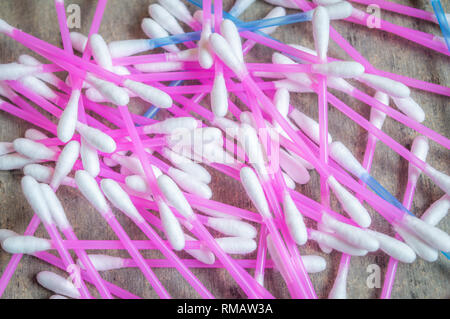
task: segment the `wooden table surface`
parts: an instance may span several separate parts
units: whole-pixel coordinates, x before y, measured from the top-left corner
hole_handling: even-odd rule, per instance
[[[331,24],[360,52],[377,68],[450,87],[449,58],[379,30],[370,29],[340,21],[335,21]],[[409,265],[401,264],[398,270],[392,298],[450,298],[450,263],[441,255],[435,263],[428,263],[420,259]],[[0,17],[17,27],[55,45],[61,45],[56,16],[52,0],[2,0],[0,4]],[[132,0],[126,1],[110,0],[105,13],[100,32],[107,41],[145,37],[140,28],[141,20],[148,16],[147,6],[155,1]],[[8,228],[22,234],[33,215],[22,194],[20,186],[21,171],[0,172],[0,228]],[[77,235],[81,239],[115,239],[114,234],[88,203],[73,189],[62,187],[58,192]],[[407,177],[407,162],[383,144],[379,142],[374,160],[373,175],[400,200],[403,196]],[[38,271],[49,270],[64,274],[33,257],[26,256],[22,260],[2,298],[47,298],[52,294],[38,285],[35,278]],[[381,282],[389,259],[383,252],[376,252],[364,257],[352,257],[348,283],[348,297],[353,298],[378,298],[382,289],[368,287],[366,282],[369,275],[368,265],[377,264],[381,271]],[[450,136],[450,111],[448,98],[413,89],[411,94],[423,108],[428,116],[423,124],[445,136]],[[344,142],[354,153],[362,161],[367,136],[366,132],[335,109],[330,107],[330,132],[336,140]],[[246,297],[225,270],[192,269],[194,273],[215,296],[225,298],[241,298]],[[326,257],[328,267],[324,272],[310,275],[319,298],[326,298],[332,286],[338,267],[341,254],[335,252],[325,256],[315,243],[309,242],[306,246],[299,249],[302,254],[316,254]],[[214,199],[248,209],[254,210],[239,183],[210,170],[213,176]],[[139,271],[132,269],[113,271],[103,274],[104,278],[145,298],[156,298],[155,294]],[[157,276],[172,295],[178,298],[199,298],[174,269],[154,269]],[[420,216],[428,206],[441,196],[442,192],[426,177],[421,176],[411,211]],[[312,47],[312,35],[310,22],[280,28],[273,36],[287,43],[296,43]],[[31,125],[0,111],[0,141],[11,141],[23,135]],[[382,11],[381,17],[388,21],[423,31],[441,35],[438,27],[434,24]],[[409,149],[416,132],[388,118],[382,130]],[[3,35],[0,38],[0,63],[12,62],[20,55],[31,51]],[[449,151],[430,141],[429,164],[449,174]],[[277,298],[289,298],[288,293],[279,273],[270,270],[266,271],[266,286]],[[65,2],[78,4],[81,8],[82,28],[77,31],[87,34],[95,9],[96,1],[82,0]],[[293,95],[292,104],[317,119],[316,97],[312,94]],[[241,18],[245,20],[260,19],[273,7],[262,1],[257,1]],[[319,179],[314,171],[310,183],[296,188],[303,193],[319,201]],[[252,50],[249,61],[268,62],[272,49],[258,46]],[[340,94],[336,94],[365,117],[369,116],[370,107]],[[133,239],[145,239],[138,229],[118,213],[119,220]],[[372,211],[373,228],[393,235],[392,228],[381,218]],[[395,0],[397,2],[421,9],[432,10],[428,0]],[[349,57],[333,42],[330,47],[330,56],[345,59]],[[0,270],[5,268],[11,256],[1,250],[0,255]],[[147,105],[133,101],[133,112],[142,112]],[[445,231],[450,232],[450,219],[446,218],[439,226]],[[144,252],[148,258],[161,258],[161,254]],[[234,1],[224,1],[224,8],[229,9]],[[36,236],[47,237],[41,226]],[[126,253],[114,251],[109,254],[127,257]],[[450,1],[443,1],[446,11],[450,12]],[[340,209],[333,197],[332,202],[333,209]],[[375,92],[366,89],[371,95]]]

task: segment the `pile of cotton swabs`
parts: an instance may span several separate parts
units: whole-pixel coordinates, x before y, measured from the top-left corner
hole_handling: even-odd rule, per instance
[[[142,29],[150,39],[135,39],[106,43],[98,33],[107,0],[99,0],[89,35],[68,32],[63,0],[54,0],[64,49],[51,45],[0,20],[0,32],[18,42],[52,63],[45,64],[28,55],[21,55],[16,62],[0,65],[0,109],[34,125],[22,138],[0,144],[0,170],[23,170],[22,189],[34,215],[23,236],[9,230],[0,230],[1,247],[13,256],[0,278],[0,296],[4,292],[23,254],[29,254],[70,273],[73,265],[80,267],[79,281],[73,282],[46,270],[37,275],[38,283],[57,294],[53,298],[91,298],[94,287],[102,298],[141,298],[133,293],[103,279],[100,272],[135,267],[141,270],[153,290],[162,298],[172,297],[154,273],[153,268],[175,268],[202,298],[215,298],[190,268],[225,268],[248,298],[274,298],[264,285],[265,269],[275,268],[280,272],[292,298],[318,298],[308,274],[323,271],[327,264],[321,256],[300,256],[299,247],[314,240],[325,254],[334,250],[342,252],[341,264],[329,298],[345,298],[351,256],[361,256],[380,250],[391,257],[381,298],[390,297],[398,262],[413,263],[417,257],[432,262],[450,250],[450,236],[435,226],[446,216],[450,203],[450,178],[426,163],[429,139],[449,150],[449,139],[422,125],[426,114],[410,95],[410,87],[450,96],[449,88],[378,70],[354,49],[331,25],[336,18],[364,25],[369,15],[340,0],[272,0],[267,2],[277,5],[263,20],[244,22],[236,18],[255,1],[238,0],[229,13],[223,11],[222,1],[188,1],[204,10],[192,14],[181,0],[162,0],[149,6],[150,17],[142,20]],[[102,215],[119,240],[79,240],[56,194],[60,186],[75,188]],[[408,177],[403,203],[390,194],[369,172],[378,139],[409,162]],[[363,165],[342,142],[333,140],[328,131],[328,103],[369,132]],[[240,181],[258,213],[212,200],[211,176],[205,166]],[[425,174],[446,193],[418,219],[409,211],[419,174]],[[279,26],[293,23],[312,23],[315,49],[284,44],[268,36]],[[381,28],[445,55],[449,53],[442,38],[381,20]],[[381,130],[387,116],[418,132],[410,151]],[[316,93],[319,116],[318,123],[290,104],[290,93]],[[296,184],[308,184],[311,170],[316,170],[321,180],[321,199],[319,203],[295,190]],[[371,106],[370,120],[366,119],[327,90],[329,86]],[[370,229],[369,206],[381,215],[397,233],[395,238]],[[246,56],[257,43],[276,50],[268,63],[245,63]],[[115,216],[117,211],[124,213],[149,239],[132,241]],[[331,37],[354,61],[341,61],[328,56],[328,44]],[[131,98],[138,98],[153,105],[144,115],[130,113],[127,106]],[[88,255],[86,250],[127,250],[129,259],[103,255]],[[377,91],[373,97],[350,84],[349,78]],[[143,250],[158,250],[165,259],[143,259]],[[343,213],[330,209],[330,194],[335,194]],[[172,115],[161,122],[152,118],[160,108]],[[41,222],[50,239],[33,237]],[[256,259],[231,258],[256,251]],[[301,9],[303,13],[288,15],[283,7]],[[412,15],[411,8],[398,6],[397,12]],[[182,259],[175,253],[183,250],[194,258]],[[67,72],[66,82],[55,76],[55,72]],[[437,21],[431,13],[423,12],[423,19]],[[390,8],[384,0],[371,0],[386,9]],[[305,217],[315,222],[316,228],[307,228]],[[155,54],[147,52],[160,47],[167,53]],[[243,110],[232,102],[236,98],[248,109]],[[83,225],[93,231],[102,225]],[[190,28],[187,34],[178,21]],[[59,119],[55,125],[48,115]],[[389,107],[391,98],[397,108]],[[57,256],[46,252],[56,250]]]

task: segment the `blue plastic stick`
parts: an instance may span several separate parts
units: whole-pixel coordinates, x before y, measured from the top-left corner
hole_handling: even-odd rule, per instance
[[[440,0],[431,0],[431,3],[435,12],[436,17],[447,46],[447,47],[450,52],[450,27],[447,20],[445,13],[442,6],[440,2]]]

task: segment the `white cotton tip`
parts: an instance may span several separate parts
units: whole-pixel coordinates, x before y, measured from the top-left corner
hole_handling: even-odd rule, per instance
[[[338,20],[345,19],[351,16],[353,11],[353,7],[352,6],[349,2],[345,1],[342,1],[325,7],[328,13],[330,21],[331,20]]]
[[[137,40],[132,40],[114,41],[110,42],[108,46],[112,58],[117,58],[130,56],[147,51],[152,49],[149,40],[145,39],[135,39]]]
[[[0,81],[11,80],[17,80],[23,77],[31,75],[35,73],[37,73],[43,69],[39,66],[27,66],[22,64],[16,63],[11,63],[7,64],[0,64]]]
[[[126,90],[110,82],[105,81],[98,78],[88,73],[85,79],[90,82],[101,94],[111,102],[118,106],[123,106],[129,104],[129,96],[126,91]]]
[[[18,80],[25,88],[46,99],[46,100],[53,101],[58,97],[54,91],[49,87],[41,80],[34,76],[25,76]]]
[[[263,0],[266,2],[273,5],[280,6],[291,9],[299,9],[297,5],[291,0]]]
[[[241,169],[240,174],[241,181],[247,194],[248,195],[260,214],[265,218],[271,218],[271,213],[262,187],[255,172],[249,167],[245,167]]]
[[[283,172],[282,171],[283,178],[285,183],[288,188],[294,190],[296,186],[294,180],[289,177],[290,176]]]
[[[291,197],[288,193],[285,193],[283,197],[283,209],[285,217],[285,221],[288,228],[293,238],[298,245],[304,245],[307,240],[307,232],[305,224],[302,215],[295,204]]]
[[[242,48],[242,44],[239,32],[236,26],[232,21],[228,19],[224,19],[221,24],[220,27],[221,34],[222,34],[229,44],[235,55],[239,60],[239,61],[243,62],[244,60]]]
[[[319,6],[314,11],[312,19],[315,49],[318,53],[319,61],[324,62],[327,60],[327,55],[329,40],[330,24],[330,20],[327,9],[323,7]]]
[[[312,81],[309,75],[305,73],[289,73],[291,72],[283,74],[290,80],[293,81],[297,84],[297,87],[299,85],[304,88],[310,89],[313,82]],[[292,65],[297,64],[297,63],[288,57],[280,53],[276,52],[274,52],[272,56],[272,63],[277,64],[287,64]],[[290,91],[294,91],[288,88],[286,88]]]
[[[306,184],[309,182],[310,178],[309,172],[307,170],[302,164],[302,163],[298,161],[288,153],[284,150],[280,149],[279,154],[279,160],[281,168],[298,184]]]
[[[57,154],[55,151],[38,142],[29,139],[23,138],[19,138],[13,141],[15,151],[24,156],[34,160],[53,160]]]
[[[373,107],[372,106],[370,113],[370,122],[376,127],[381,130],[383,126],[384,122],[386,118],[386,114]],[[375,94],[374,98],[380,102],[388,106],[389,106],[389,96],[386,94],[380,91],[379,91]]]
[[[340,239],[336,237],[331,234],[313,230],[311,230],[309,238],[319,243],[323,244],[336,250],[353,256],[365,256],[369,251],[359,248],[355,247]]]
[[[238,136],[240,130],[240,126],[238,122],[234,121],[224,117],[215,117],[211,123],[216,126],[220,128],[221,130],[225,132],[228,137],[235,138]]]
[[[84,52],[88,42],[88,37],[80,33],[76,32],[71,32],[70,35],[70,37],[73,49],[74,49],[79,52]]]
[[[239,237],[248,238],[252,239],[256,237],[257,231],[255,227],[248,223],[239,220],[223,218],[217,218],[209,217],[207,221],[206,225],[211,228],[225,235],[235,237]]]
[[[179,186],[179,187],[187,192],[198,196],[202,198],[209,199],[211,198],[213,194],[211,188],[206,184],[196,179],[196,178],[181,170],[172,167],[168,170],[168,174]]]
[[[8,154],[1,156],[0,157],[0,170],[7,171],[19,169],[21,169],[25,166],[37,162],[37,161],[26,157],[16,153],[10,153],[12,154]]]
[[[43,194],[48,207],[53,219],[58,227],[62,230],[71,229],[71,225],[67,218],[66,214],[62,205],[55,193],[49,185],[45,184],[40,184],[40,187]]]
[[[233,51],[229,44],[225,38],[214,32],[209,38],[209,42],[212,48],[218,57],[238,76],[243,76],[245,73],[245,67],[242,62],[239,58]]]
[[[162,224],[166,235],[171,245],[174,250],[179,251],[183,250],[185,246],[185,238],[184,233],[178,220],[173,213],[167,204],[159,200],[158,204],[159,212]]]
[[[193,18],[185,4],[182,1],[178,0],[159,0],[159,3],[169,12],[178,19],[183,22],[187,24],[189,24],[192,22]]]
[[[236,17],[240,16],[243,12],[255,2],[255,0],[236,0],[233,5],[232,9],[230,9],[229,13]]]
[[[48,206],[45,201],[44,196],[42,192],[38,182],[33,178],[29,176],[24,176],[21,181],[22,190],[25,197],[30,205],[34,211],[39,217],[43,223],[49,224],[53,223],[51,215]]]
[[[282,7],[279,6],[274,8],[262,19],[270,19],[280,17],[282,17],[286,15],[286,10]],[[269,35],[273,33],[277,30],[278,26],[274,26],[272,27],[262,29],[263,32]]]
[[[84,170],[88,172],[91,176],[96,177],[99,175],[100,171],[100,162],[97,150],[82,138],[81,141],[81,145],[80,152],[83,168]]]
[[[380,245],[380,249],[388,255],[401,262],[406,263],[411,263],[415,261],[416,255],[414,251],[406,244],[392,237],[386,235],[382,233],[374,231],[367,229],[366,231],[371,235],[377,239]]]
[[[320,131],[319,124],[314,120],[296,109],[294,109],[290,115],[291,118],[298,127],[312,140],[317,144],[320,144]],[[328,134],[328,143],[332,143],[332,138],[330,134]]]
[[[349,192],[332,176],[330,176],[327,181],[330,187],[333,191],[343,208],[352,219],[361,227],[366,228],[370,226],[371,222],[371,218],[368,212],[357,198]]]
[[[69,280],[61,276],[49,271],[43,271],[38,273],[36,278],[39,284],[45,288],[55,293],[72,298],[77,299],[82,298],[78,290],[73,283]]]
[[[167,148],[163,148],[162,155],[171,162],[174,166],[187,173],[192,177],[204,183],[209,184],[211,181],[211,176],[207,170],[202,166],[194,162],[189,159],[178,154]]]
[[[173,134],[178,132],[182,130],[186,131],[182,133],[186,134],[188,130],[189,131],[196,129],[199,125],[198,121],[192,117],[178,117],[174,118],[169,118],[165,120],[147,126],[143,126],[143,130],[144,134]]]
[[[240,130],[240,135],[238,139],[241,146],[247,155],[249,163],[254,166],[258,173],[265,177],[267,173],[265,165],[265,155],[264,150],[258,138],[256,130],[250,125],[246,123],[242,123]]]
[[[75,141],[70,141],[64,148],[61,152],[58,159],[56,163],[54,174],[52,180],[50,184],[53,189],[57,189],[63,181],[72,170],[75,163],[79,156],[80,150],[80,146],[79,142]]]
[[[28,164],[30,165],[26,165],[23,169],[24,175],[30,176],[37,180],[38,182],[43,183],[50,183],[51,180],[54,173],[54,169],[50,167],[41,165],[39,164]]]
[[[16,236],[19,236],[19,234],[11,230],[5,229],[0,229],[0,243],[1,243],[8,238]]]
[[[203,24],[202,32],[201,33],[201,37],[198,43],[198,61],[201,67],[205,69],[210,69],[212,66],[214,62],[213,56],[209,42],[209,38],[212,33],[211,26],[210,24]]]
[[[67,105],[62,114],[59,120],[57,130],[58,137],[63,143],[67,143],[73,136],[75,132],[76,126],[78,119],[78,108],[81,92],[80,90],[73,90]]]
[[[152,19],[148,18],[144,18],[141,23],[141,27],[144,33],[151,39],[164,38],[169,36],[169,33],[164,29],[155,21]],[[169,45],[163,46],[163,48],[170,52],[178,52],[179,50],[177,46],[173,44]]]
[[[161,108],[170,108],[173,102],[171,97],[166,93],[161,90],[145,84],[127,79],[124,83],[124,86],[130,90],[142,99],[147,102],[151,103],[155,106]]]
[[[168,12],[165,8],[158,4],[151,4],[148,9],[151,17],[161,26],[170,33],[175,35],[184,33],[184,31],[173,15]]]
[[[129,196],[122,188],[117,182],[111,179],[103,179],[100,184],[103,192],[108,199],[113,205],[115,207],[121,211],[130,218],[141,223],[145,222],[144,218],[140,214],[132,202]]]
[[[109,71],[113,70],[113,67],[111,55],[109,51],[109,49],[105,41],[101,35],[97,34],[93,34],[90,38],[90,45],[92,52],[92,54],[94,58],[98,65],[105,69]]]
[[[223,73],[220,73],[215,76],[214,81],[213,87],[211,91],[211,107],[215,117],[223,117],[227,114],[228,110],[228,93]]]
[[[365,73],[358,78],[362,82],[378,91],[384,92],[392,97],[399,98],[405,98],[409,97],[410,93],[410,89],[402,83],[383,77],[371,74]]]
[[[94,267],[97,271],[107,271],[125,268],[126,267],[126,263],[124,259],[123,258],[106,255],[96,254],[89,254],[88,257]],[[85,269],[85,267],[80,259],[79,260],[78,258],[77,263],[80,267],[80,268]]]
[[[15,152],[15,151],[13,143],[7,142],[0,142],[0,156],[8,154]]]
[[[322,223],[318,222],[320,223],[317,223],[317,230],[318,230],[325,233],[333,233],[327,226]],[[318,242],[319,247],[322,251],[322,252],[326,254],[330,254],[333,250],[331,247],[327,246],[322,243]]]
[[[171,61],[168,62],[158,62],[154,63],[138,64],[134,65],[135,68],[141,72],[150,73],[168,72],[179,71],[183,69],[184,65],[185,64],[183,62]]]
[[[393,100],[398,109],[406,115],[412,119],[420,123],[424,121],[425,119],[425,113],[421,106],[413,99],[411,97],[403,98],[395,98],[394,96]]]
[[[167,199],[177,210],[182,215],[189,220],[194,217],[194,213],[190,205],[177,185],[169,176],[165,175],[161,175],[157,180],[159,188],[164,195]]]
[[[11,254],[33,254],[37,252],[40,252],[48,250],[52,248],[52,245],[50,241],[46,239],[29,236],[12,236],[2,241],[2,246],[3,250]]]
[[[329,6],[340,2],[343,0],[313,0],[314,3],[319,6]]]
[[[288,90],[286,89],[278,89],[275,94],[274,97],[274,103],[277,108],[277,109],[284,118],[287,119],[289,113],[290,99],[290,95]]]
[[[149,192],[149,189],[147,184],[143,177],[140,175],[130,175],[125,178],[125,182],[128,187],[133,190],[139,193],[143,193],[144,194]]]
[[[415,138],[411,147],[411,153],[412,153],[421,160],[425,162],[426,160],[429,149],[428,139],[424,136],[420,135]],[[408,170],[408,177],[409,181],[413,183],[417,183],[417,181],[422,171],[411,163],[409,163]]]
[[[249,254],[255,251],[257,247],[257,242],[252,239],[240,237],[225,237],[221,238],[216,238],[215,240],[224,251],[229,254],[237,254],[241,255],[245,254]]]
[[[82,123],[78,122],[77,125],[77,130],[84,139],[87,142],[93,147],[100,151],[104,153],[114,153],[117,147],[115,141],[108,135],[104,133],[98,129],[94,128]]]
[[[443,190],[446,194],[450,195],[450,177],[447,175],[443,173],[438,171],[429,165],[425,168],[425,173],[433,180],[435,184]]]
[[[424,221],[429,224],[433,226],[435,226],[447,215],[448,211],[450,208],[450,199],[448,195],[445,195],[431,205],[424,213],[421,218]]]
[[[394,226],[395,231],[401,236],[408,246],[413,249],[416,254],[423,259],[429,262],[435,262],[438,258],[438,251],[430,246],[420,239],[416,237],[408,231],[397,225]]]
[[[435,249],[440,250],[445,252],[450,251],[450,237],[447,233],[436,227],[428,224],[422,220],[416,217],[405,214],[403,218],[400,223],[400,225],[408,230],[412,233]]]
[[[303,255],[301,258],[307,272],[308,273],[317,273],[321,272],[325,270],[327,264],[325,258],[315,255]]]
[[[215,256],[209,249],[205,248],[200,248],[202,249],[186,250],[185,249],[186,253],[187,253],[196,259],[206,264],[210,265],[214,263],[215,261]],[[191,241],[197,241],[196,239],[186,234],[185,235],[185,239]]]
[[[331,76],[343,78],[353,78],[358,77],[364,73],[364,66],[359,63],[351,61],[335,61],[330,63],[318,64],[314,64],[311,68],[312,72],[328,76]]]
[[[110,208],[106,201],[106,200],[101,191],[96,181],[89,173],[85,171],[80,170],[75,173],[75,181],[79,189],[82,194],[97,210],[99,212],[103,215],[109,212]]]
[[[336,277],[332,288],[328,296],[328,299],[347,299],[347,280],[349,267],[342,267],[344,268],[340,268],[338,273]]]
[[[330,144],[329,152],[331,157],[340,165],[345,169],[354,175],[360,177],[367,172],[353,155],[349,149],[345,145],[339,141],[337,141]]]
[[[15,28],[10,25],[5,21],[2,19],[0,19],[0,33],[9,34],[7,35],[12,34]]]
[[[322,222],[335,233],[336,236],[353,246],[359,248],[372,252],[379,249],[380,245],[377,239],[362,229],[339,221],[330,216],[325,212],[322,216]]]

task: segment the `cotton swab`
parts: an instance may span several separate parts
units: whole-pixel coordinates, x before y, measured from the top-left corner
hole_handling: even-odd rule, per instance
[[[54,192],[51,187],[46,184],[40,184],[41,190],[44,196],[48,206],[51,214],[56,224],[61,231],[68,239],[73,240],[78,240],[76,236],[70,223],[67,218],[61,203]],[[94,282],[94,283],[102,297],[108,299],[112,299],[112,295],[103,283],[102,279],[96,270],[94,266],[90,263],[88,258],[86,252],[82,250],[74,250],[80,259],[84,261],[89,275]]]
[[[72,258],[63,245],[61,239],[54,223],[43,195],[38,183],[31,177],[25,176],[22,180],[22,187],[27,200],[30,204],[35,212],[43,223],[47,231],[52,238],[55,242],[58,248],[58,251],[62,258],[64,262],[66,267],[69,267],[73,262]],[[87,288],[81,279],[80,285],[77,289],[83,298],[92,298]]]
[[[450,203],[448,195],[444,195],[438,200],[433,203],[423,214],[421,218],[423,220],[427,223],[434,226],[438,224],[447,214],[450,207]]]
[[[169,294],[161,284],[152,271],[144,261],[143,257],[132,243],[128,236],[125,232],[122,227],[117,221],[111,211],[98,186],[96,181],[85,171],[77,171],[75,178],[78,187],[82,193],[91,203],[113,229],[119,238],[127,248],[127,250],[136,261],[149,282],[150,282],[160,297],[165,298],[170,298]]]
[[[45,288],[55,293],[63,295],[72,298],[80,300],[81,296],[74,284],[65,278],[58,275],[52,272],[46,271],[41,271],[36,277],[39,284]]]

